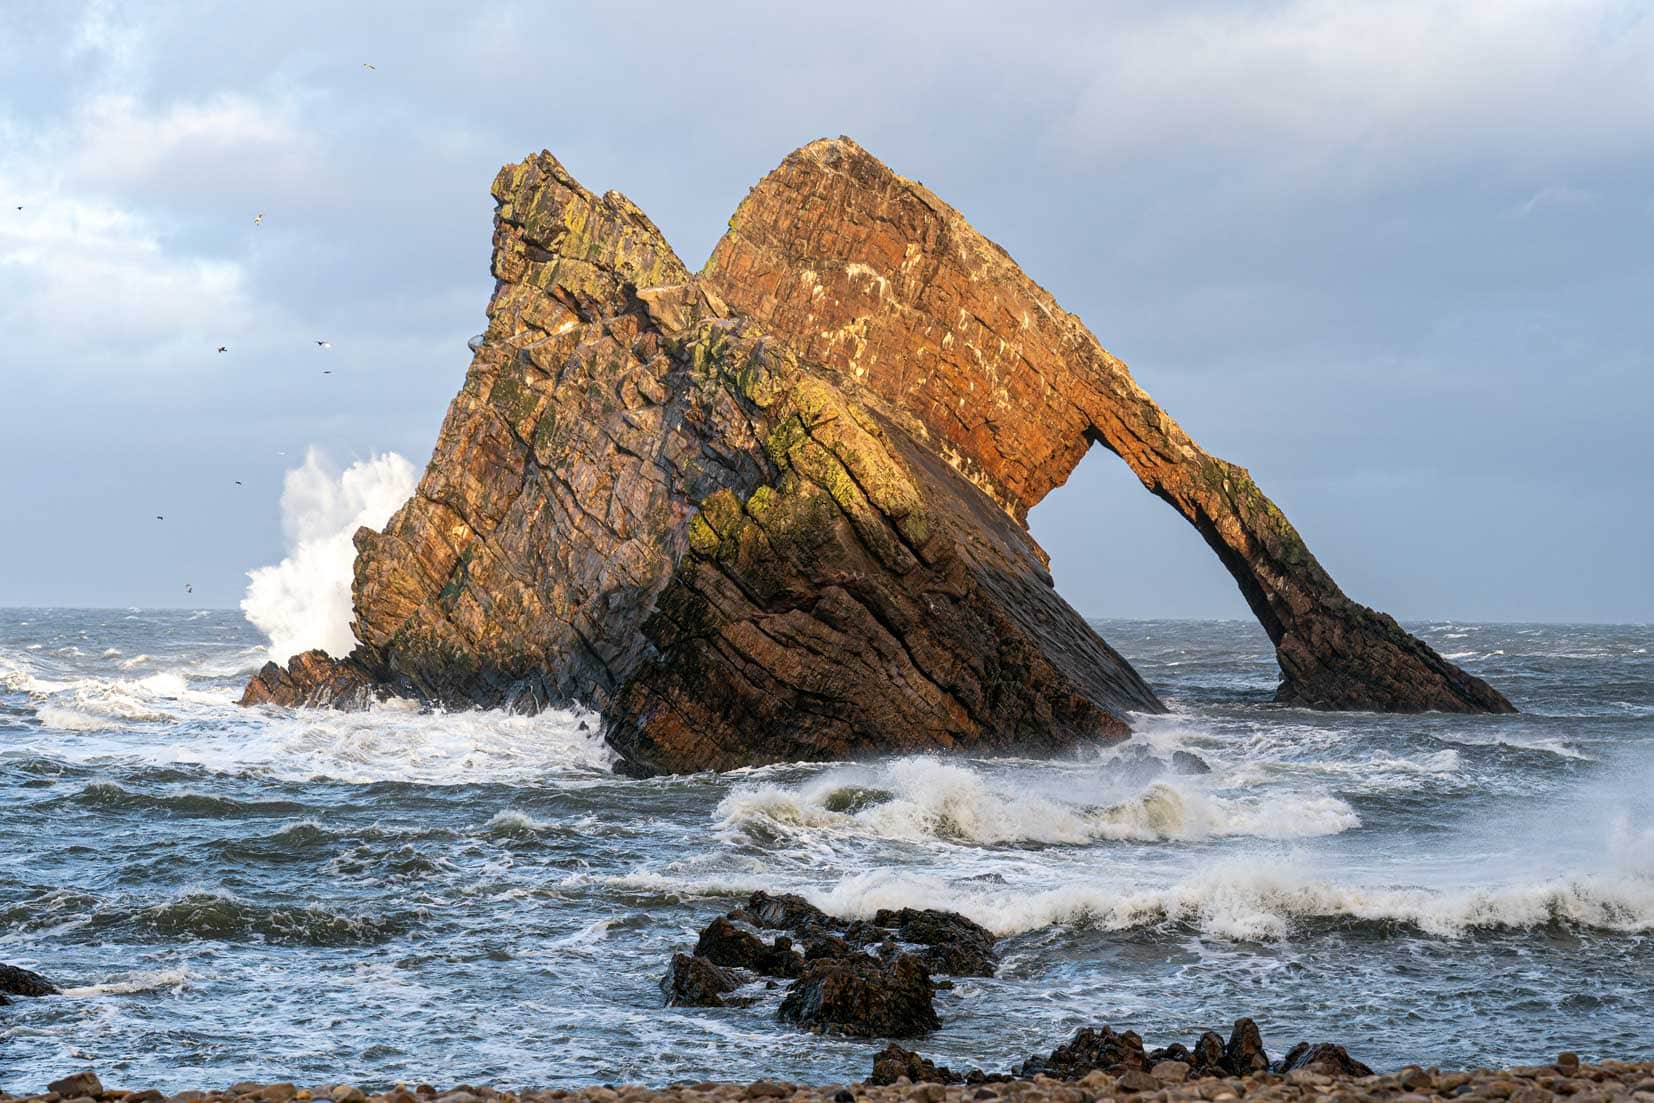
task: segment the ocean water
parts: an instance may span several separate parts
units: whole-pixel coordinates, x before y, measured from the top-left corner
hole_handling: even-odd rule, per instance
[[[633,782],[612,776],[591,715],[255,712],[233,705],[265,639],[233,611],[0,610],[0,960],[42,970],[69,994],[0,1008],[0,1087],[19,1092],[91,1062],[108,1083],[178,1090],[261,1080],[534,1084],[782,1077],[825,1083],[865,1077],[878,1042],[804,1036],[774,1022],[779,992],[750,1010],[664,1009],[657,984],[671,953],[754,888],[798,891],[844,916],[899,905],[957,908],[1003,935],[1001,975],[940,994],[943,1028],[916,1048],[941,1062],[996,1070],[1053,1046],[1082,1024],[1110,1023],[1162,1044],[1255,1016],[1273,1053],[1302,1040],[1339,1040],[1372,1065],[1521,1063],[1572,1048],[1589,1057],[1654,1054],[1654,628],[1428,623],[1409,627],[1501,688],[1525,711],[1514,717],[1328,715],[1269,705],[1276,674],[1269,646],[1253,623],[1105,622],[1098,626],[1172,705],[1170,716],[1141,718],[1131,742],[1046,760],[911,757]],[[1177,750],[1199,755],[1211,773],[1176,773]]]

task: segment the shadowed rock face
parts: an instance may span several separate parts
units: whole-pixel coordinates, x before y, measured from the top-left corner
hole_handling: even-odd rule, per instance
[[[356,705],[393,693],[440,703],[532,708],[578,700],[600,709],[622,769],[641,774],[926,749],[1030,752],[1126,736],[1126,712],[1162,710],[1150,688],[1053,591],[1044,553],[1025,531],[1026,510],[1067,477],[1092,442],[1101,440],[1195,524],[1234,574],[1277,646],[1284,674],[1280,699],[1328,707],[1509,710],[1504,699],[1378,614],[1347,600],[1244,471],[1202,453],[1084,328],[951,209],[847,140],[816,142],[792,155],[747,197],[702,275],[692,278],[650,221],[622,195],[588,193],[546,152],[499,173],[490,323],[415,495],[380,532],[358,531],[354,591],[358,650],[336,663],[314,652],[254,677],[243,703]]]

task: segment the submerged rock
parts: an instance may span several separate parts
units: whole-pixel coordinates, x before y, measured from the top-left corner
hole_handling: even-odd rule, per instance
[[[1171,757],[1171,763],[1175,772],[1185,775],[1203,775],[1211,772],[1211,767],[1204,759],[1194,753],[1182,750],[1175,750]]]
[[[646,216],[622,195],[589,193],[547,152],[503,169],[495,181],[494,291],[486,330],[415,495],[380,532],[358,531],[354,584],[356,651],[340,661],[312,652],[255,676],[243,703],[359,706],[387,693],[439,704],[535,708],[578,701],[600,708],[620,769],[637,775],[918,750],[1037,751],[1127,736],[1126,713],[1164,711],[1148,685],[1054,592],[1045,554],[1025,530],[1028,509],[1065,480],[1092,443],[1102,443],[1190,521],[1228,567],[1276,646],[1283,673],[1278,699],[1317,707],[1508,712],[1509,702],[1382,616],[1347,599],[1244,470],[1203,453],[1080,323],[940,199],[843,138],[804,146],[750,192],[701,274],[691,275]]]
[[[40,997],[60,994],[59,989],[39,973],[0,962],[0,998],[9,995],[29,997]]]
[[[780,1004],[778,1018],[814,1031],[866,1037],[914,1037],[928,1033],[941,1025],[934,1007],[934,986],[924,965],[911,954],[900,954],[888,963],[864,954],[849,958],[824,958],[809,962]]]

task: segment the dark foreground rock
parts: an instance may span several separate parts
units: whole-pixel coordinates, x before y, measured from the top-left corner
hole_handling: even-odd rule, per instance
[[[1326,708],[1510,712],[1510,702],[1378,613],[1348,599],[1245,470],[1204,453],[1082,325],[948,205],[845,138],[803,146],[749,193],[703,271],[692,276],[647,217],[623,195],[589,193],[547,152],[506,168],[497,176],[491,319],[414,497],[378,532],[359,530],[353,591],[358,649],[337,662],[313,652],[257,674],[243,702],[357,707],[388,693],[447,706],[541,707],[578,701],[598,708],[623,770],[640,774],[922,750],[1038,751],[1126,737],[1128,712],[1163,710],[1152,690],[1054,591],[1045,555],[1025,529],[1028,512],[1100,442],[1188,520],[1227,566],[1278,650],[1281,701]]]
[[[899,910],[879,910],[871,921],[873,927],[891,930],[897,941],[923,946],[915,955],[933,973],[952,976],[993,977],[997,969],[996,938],[986,928],[959,914],[937,910],[904,908]]]
[[[782,936],[771,943],[740,927],[727,918],[717,918],[703,931],[695,948],[695,954],[721,966],[745,968],[767,976],[796,978],[804,971],[804,959],[792,946],[791,940]]]
[[[915,1053],[893,1042],[873,1058],[873,1070],[868,1082],[877,1085],[891,1085],[904,1078],[913,1083],[957,1084],[963,1082],[963,1077],[944,1066],[939,1066]]]
[[[667,974],[660,983],[668,1006],[724,1007],[734,1005],[743,1005],[748,1001],[729,998],[728,994],[742,987],[751,978],[741,971],[722,967],[703,957],[677,953],[673,958]]]
[[[1352,1077],[1299,1069],[1284,1075],[1267,1072],[1238,1077],[1174,1080],[1134,1071],[1119,1076],[1098,1071],[1073,1084],[1042,1078],[1012,1084],[968,1082],[913,1081],[906,1068],[935,1069],[927,1061],[908,1067],[909,1052],[893,1046],[880,1055],[897,1074],[890,1083],[806,1085],[772,1080],[751,1083],[708,1082],[668,1087],[632,1085],[503,1089],[468,1084],[440,1090],[427,1084],[391,1086],[244,1082],[210,1091],[169,1096],[160,1090],[110,1090],[93,1080],[62,1085],[71,1091],[10,1096],[0,1088],[0,1103],[22,1100],[49,1103],[82,1097],[108,1103],[312,1103],[703,1103],[748,1103],[762,1100],[792,1103],[990,1103],[997,1098],[1029,1103],[1089,1103],[1137,1098],[1147,1103],[1188,1103],[1242,1100],[1246,1103],[1438,1103],[1449,1100],[1471,1103],[1504,1100],[1538,1103],[1567,1099],[1574,1103],[1647,1103],[1654,1095],[1654,1061],[1582,1063],[1570,1053],[1550,1062],[1515,1068],[1449,1071],[1412,1065],[1386,1074]],[[14,1091],[35,1086],[14,1073],[7,1081]]]
[[[1311,1044],[1299,1043],[1278,1063],[1272,1067],[1275,1072],[1289,1072],[1300,1069],[1310,1070],[1332,1076],[1359,1077],[1371,1075],[1373,1071],[1369,1066],[1352,1058],[1343,1046],[1330,1043]]]
[[[960,914],[932,909],[886,909],[863,921],[833,917],[795,894],[752,893],[745,905],[711,921],[701,933],[692,954],[676,954],[661,984],[669,1003],[703,1006],[726,1006],[729,992],[745,980],[722,986],[740,974],[791,980],[776,1012],[780,1020],[817,1032],[867,1037],[917,1037],[941,1025],[934,1003],[935,992],[950,982],[935,982],[933,976],[993,976],[998,965],[993,933]],[[760,931],[786,931],[767,940]],[[801,954],[792,936],[803,942]]]
[[[1134,1031],[1116,1032],[1107,1025],[1097,1028],[1083,1028],[1049,1055],[1028,1058],[1016,1071],[1023,1078],[1042,1075],[1065,1080],[1078,1079],[1091,1072],[1100,1070],[1119,1074],[1132,1070],[1143,1071],[1148,1064],[1142,1040]]]
[[[820,959],[810,962],[783,999],[778,1013],[779,1019],[816,1032],[867,1037],[911,1038],[927,1034],[942,1025],[933,1005],[935,989],[928,971],[915,956],[903,953],[887,961],[866,955]]]
[[[1342,1045],[1299,1043],[1280,1061],[1271,1064],[1256,1022],[1248,1017],[1234,1022],[1227,1044],[1215,1031],[1202,1032],[1191,1048],[1177,1042],[1146,1052],[1141,1036],[1130,1030],[1118,1032],[1108,1025],[1083,1028],[1048,1055],[1035,1055],[1022,1062],[1011,1074],[988,1074],[976,1069],[961,1075],[894,1045],[875,1055],[871,1083],[892,1083],[896,1075],[939,1083],[985,1083],[993,1080],[1043,1078],[1073,1082],[1104,1074],[1117,1078],[1118,1086],[1127,1091],[1146,1091],[1194,1079],[1302,1072],[1327,1077],[1359,1078],[1373,1075],[1371,1068],[1352,1057]]]

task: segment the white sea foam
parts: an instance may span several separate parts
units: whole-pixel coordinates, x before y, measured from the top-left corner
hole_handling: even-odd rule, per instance
[[[353,649],[351,586],[355,553],[352,537],[359,527],[380,529],[413,492],[417,476],[411,464],[397,453],[387,453],[353,464],[341,473],[334,469],[316,448],[309,449],[303,465],[286,473],[281,503],[288,554],[281,563],[247,572],[250,582],[241,605],[244,615],[270,639],[269,654],[279,660],[314,647],[340,657]]]
[[[491,817],[484,826],[490,830],[505,834],[536,834],[559,829],[567,825],[551,821],[538,819],[518,809],[509,808],[502,810]]]
[[[97,715],[59,706],[44,705],[36,708],[36,717],[45,728],[63,731],[95,731],[106,730],[118,727],[121,722],[111,717]]]
[[[94,985],[64,989],[63,994],[67,996],[82,997],[105,995],[124,995],[166,990],[179,990],[186,987],[191,975],[184,968],[158,971],[128,973],[117,979]]]
[[[1348,804],[1331,796],[1276,792],[1264,800],[1222,798],[1200,790],[1194,782],[1181,779],[1153,784],[1145,792],[1105,803],[1081,803],[1054,787],[1046,792],[1013,776],[989,775],[969,765],[916,756],[887,763],[874,770],[862,767],[834,769],[798,787],[767,784],[739,787],[720,803],[717,814],[726,830],[795,834],[822,831],[919,842],[937,840],[968,844],[1078,844],[1107,839],[1145,841],[1241,836],[1281,839],[1335,834],[1360,825],[1360,819]]]
[[[1234,862],[1216,866],[1168,886],[1099,886],[1075,884],[1039,891],[974,886],[887,868],[849,877],[830,889],[805,892],[823,910],[847,916],[869,916],[880,908],[929,907],[959,911],[1004,936],[1058,924],[1121,930],[1175,923],[1189,925],[1209,936],[1238,940],[1287,939],[1316,921],[1356,921],[1407,924],[1431,936],[1457,938],[1482,930],[1539,928],[1558,922],[1617,932],[1654,932],[1654,884],[1642,878],[1606,875],[1450,889],[1359,885],[1296,875],[1278,867]]]
[[[614,759],[600,737],[600,718],[582,709],[548,710],[532,717],[500,711],[428,712],[407,701],[389,701],[362,712],[299,710],[268,713],[237,708],[235,687],[192,686],[188,670],[162,670],[139,679],[83,678],[58,682],[42,680],[23,665],[0,658],[0,687],[29,693],[36,718],[50,731],[84,733],[80,739],[43,742],[37,749],[59,759],[86,762],[117,761],[197,765],[228,774],[255,772],[291,781],[322,777],[356,783],[391,781],[449,784],[524,780],[559,772],[606,773]]]

